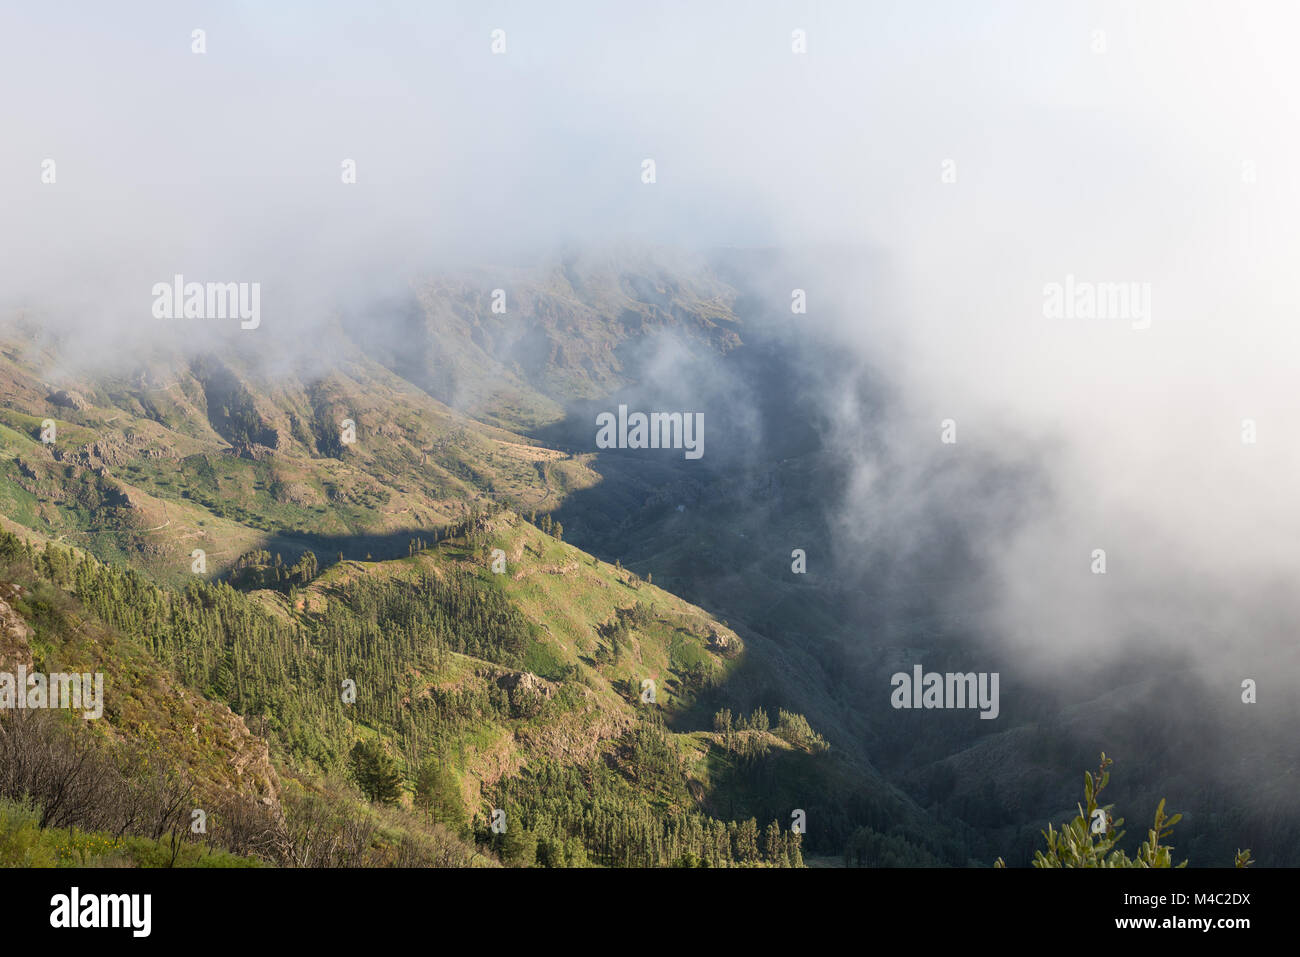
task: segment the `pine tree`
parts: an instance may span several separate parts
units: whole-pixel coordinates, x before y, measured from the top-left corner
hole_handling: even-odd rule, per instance
[[[538,842],[537,835],[533,832],[508,819],[506,832],[503,836],[501,851],[504,861],[511,866],[522,867],[531,867],[536,863]]]
[[[447,765],[446,757],[429,755],[421,765],[415,783],[415,795],[427,818],[438,822],[456,832],[462,832],[466,826],[465,810],[459,794],[459,788],[455,777]]]
[[[1047,851],[1038,850],[1032,863],[1036,868],[1183,868],[1188,862],[1173,864],[1172,847],[1160,842],[1172,835],[1172,828],[1181,818],[1181,813],[1166,817],[1164,799],[1160,801],[1155,812],[1153,824],[1135,856],[1130,858],[1119,846],[1125,832],[1119,829],[1125,820],[1113,816],[1113,805],[1100,805],[1099,797],[1109,782],[1109,767],[1113,762],[1102,752],[1097,773],[1085,772],[1084,790],[1085,804],[1077,805],[1078,815],[1058,831],[1050,823],[1043,835],[1047,842]],[[1235,863],[1237,867],[1245,867],[1252,863],[1249,850],[1239,851]],[[1003,868],[1004,862],[999,857],[994,866]]]
[[[402,781],[395,762],[385,751],[377,740],[361,740],[354,745],[349,756],[349,770],[358,786],[370,801],[388,805],[396,804],[402,791]]]
[[[785,862],[781,828],[779,822],[775,819],[769,823],[764,832],[763,849],[764,860],[776,866],[782,866]]]

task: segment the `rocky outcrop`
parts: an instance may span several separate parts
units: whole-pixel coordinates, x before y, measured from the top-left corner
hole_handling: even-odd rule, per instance
[[[724,656],[730,656],[735,654],[740,650],[738,639],[721,631],[714,626],[710,625],[709,630],[709,649]]]
[[[509,673],[498,678],[497,685],[513,693],[522,693],[548,699],[552,697],[557,689],[557,685],[530,672]]]
[[[233,445],[232,450],[237,457],[253,461],[267,461],[273,459],[276,449],[270,446],[256,443]]]
[[[90,404],[76,391],[58,390],[47,396],[47,403],[63,408],[68,408],[78,411],[86,409]]]
[[[0,671],[14,672],[20,665],[30,669],[33,665],[33,659],[28,641],[31,631],[25,621],[8,603],[21,597],[23,593],[22,588],[15,584],[0,584],[0,616]]]

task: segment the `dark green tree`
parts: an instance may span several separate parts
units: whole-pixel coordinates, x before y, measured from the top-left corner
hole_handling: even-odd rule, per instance
[[[502,838],[501,847],[502,858],[508,865],[518,867],[532,867],[537,861],[538,838],[535,833],[508,819],[506,831]]]
[[[387,805],[396,804],[402,792],[402,780],[394,759],[386,753],[381,743],[375,740],[363,740],[356,743],[350,751],[348,766],[354,781],[370,801]]]
[[[449,768],[445,757],[430,754],[420,766],[415,783],[415,797],[427,818],[441,823],[455,832],[462,832],[467,826],[465,811],[455,776]]]
[[[1118,846],[1125,832],[1119,829],[1125,821],[1113,816],[1113,805],[1101,805],[1098,799],[1109,782],[1109,767],[1113,762],[1102,752],[1097,773],[1085,772],[1084,790],[1085,804],[1077,805],[1078,814],[1058,831],[1050,823],[1043,835],[1047,843],[1046,851],[1038,850],[1032,863],[1036,868],[1181,868],[1187,866],[1187,860],[1175,865],[1170,845],[1160,843],[1172,834],[1172,828],[1181,818],[1181,813],[1166,817],[1164,799],[1160,801],[1155,812],[1153,824],[1135,856],[1131,858]],[[1237,867],[1245,867],[1252,863],[1249,850],[1238,850],[1235,862]],[[1000,857],[993,866],[1004,867],[1004,862]]]

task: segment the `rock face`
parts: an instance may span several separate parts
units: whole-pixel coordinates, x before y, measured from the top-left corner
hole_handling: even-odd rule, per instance
[[[265,805],[270,806],[278,804],[280,797],[280,783],[278,775],[271,761],[267,742],[248,728],[246,720],[225,705],[213,705],[215,722],[224,734],[222,742],[228,750],[228,763],[238,782],[237,789],[243,793],[256,795],[259,801]]]
[[[22,591],[21,587],[15,584],[2,584],[0,588],[0,623],[0,670],[12,672],[20,665],[31,669],[33,660],[28,640],[30,629],[22,618],[15,612],[6,599],[11,600],[21,597]]]
[[[90,404],[76,391],[59,390],[47,396],[47,401],[53,405],[64,408],[70,408],[77,411],[84,410]]]
[[[272,459],[279,444],[278,436],[274,437],[275,446],[269,446],[257,443],[241,444],[232,446],[233,451],[238,457],[254,461],[266,461]]]
[[[709,649],[725,656],[733,654],[739,650],[737,640],[710,625],[709,644]]]
[[[530,672],[504,674],[497,681],[498,685],[512,692],[521,692],[547,699],[551,698],[556,690],[556,685]]]

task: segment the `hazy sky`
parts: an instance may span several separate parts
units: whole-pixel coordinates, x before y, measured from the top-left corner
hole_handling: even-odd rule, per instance
[[[1031,286],[1072,267],[1153,280],[1194,253],[1213,254],[1250,221],[1260,246],[1285,235],[1277,205],[1295,202],[1296,69],[1287,47],[1300,18],[1288,4],[792,3],[567,3],[243,4],[139,3],[124,12],[93,3],[34,5],[0,14],[0,77],[9,91],[0,178],[8,221],[3,250],[20,289],[30,276],[73,287],[89,275],[196,270],[316,276],[329,283],[387,262],[398,275],[454,254],[473,262],[530,253],[540,245],[633,239],[695,246],[869,241],[908,250],[937,271],[953,251],[970,272],[993,273],[1016,242],[1015,266]],[[1243,159],[1256,162],[1257,180],[1248,191],[1240,180]],[[357,184],[339,182],[343,159],[357,162]],[[57,162],[57,185],[39,182],[46,157]],[[958,182],[940,190],[944,160],[954,161]],[[656,184],[639,179],[644,158],[657,161]],[[206,30],[206,54],[191,53],[193,29]],[[807,54],[792,53],[794,29],[807,31]],[[495,29],[505,30],[506,53],[490,52]],[[955,281],[966,299],[980,289]]]

